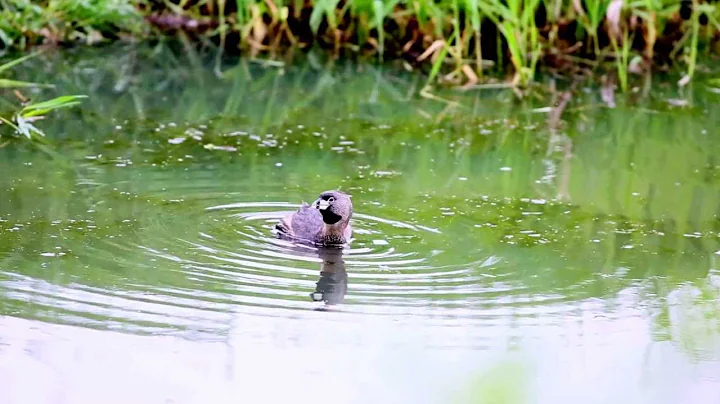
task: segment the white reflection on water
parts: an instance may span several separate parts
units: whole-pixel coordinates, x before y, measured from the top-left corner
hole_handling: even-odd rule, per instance
[[[345,403],[432,403],[493,401],[491,392],[481,397],[466,396],[505,360],[519,361],[526,377],[510,375],[506,388],[521,390],[529,403],[720,403],[720,363],[715,360],[693,361],[669,342],[653,342],[648,334],[649,324],[643,316],[601,317],[589,306],[582,316],[560,324],[503,341],[489,335],[486,341],[460,327],[427,327],[415,319],[366,316],[352,322],[332,321],[314,316],[292,318],[242,314],[235,315],[226,342],[199,342],[168,336],[141,336],[4,317],[0,318],[0,388],[3,404],[68,403],[238,403],[242,402]],[[444,340],[473,339],[466,344],[443,344]]]

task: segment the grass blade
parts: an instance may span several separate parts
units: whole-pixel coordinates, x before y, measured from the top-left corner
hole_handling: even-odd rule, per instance
[[[68,96],[61,96],[50,100],[29,105],[23,108],[20,115],[27,117],[42,115],[54,110],[74,106],[80,104],[79,99],[86,98],[88,97],[84,95],[72,95]]]
[[[35,87],[50,88],[54,88],[55,85],[30,82],[26,82],[7,79],[0,79],[0,88],[18,88]]]
[[[12,67],[40,54],[42,52],[36,52],[21,57],[13,60],[2,65],[0,65],[0,73],[11,68]]]

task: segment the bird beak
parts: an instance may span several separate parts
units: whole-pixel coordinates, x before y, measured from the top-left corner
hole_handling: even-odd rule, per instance
[[[322,210],[326,210],[330,205],[330,203],[329,202],[325,200],[319,199],[314,204],[314,206],[318,209]]]

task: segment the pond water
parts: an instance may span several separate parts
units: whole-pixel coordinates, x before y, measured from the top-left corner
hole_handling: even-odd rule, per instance
[[[548,123],[549,94],[518,102],[508,90],[448,91],[421,98],[422,77],[389,67],[335,64],[313,57],[291,68],[228,60],[220,80],[209,61],[179,56],[166,48],[122,48],[54,53],[28,63],[16,78],[53,83],[57,88],[29,95],[88,94],[81,108],[59,112],[39,124],[49,135],[51,153],[20,141],[0,149],[0,385],[3,403],[199,403],[262,402],[563,403],[720,403],[720,225],[720,143],[715,140],[720,97],[701,84],[681,95],[659,82],[650,96],[606,108],[597,90],[587,90],[568,106],[559,125]],[[355,238],[341,253],[294,246],[276,238],[272,227],[279,218],[328,189],[341,189],[353,195]],[[667,100],[682,97],[690,102],[683,108]]]

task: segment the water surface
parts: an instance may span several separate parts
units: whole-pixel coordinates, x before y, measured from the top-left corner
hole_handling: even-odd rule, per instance
[[[154,50],[131,48],[50,55],[19,73],[17,78],[55,83],[57,93],[87,93],[91,98],[81,109],[60,112],[43,124],[57,152],[51,156],[28,144],[14,142],[0,149],[0,382],[6,403],[233,402],[260,399],[266,402],[537,402],[720,403],[720,273],[717,268],[720,167],[716,136],[718,96],[699,88],[693,96],[672,94],[661,83],[648,99],[606,108],[596,90],[589,90],[567,110],[560,125],[548,125],[549,95],[517,103],[508,91],[441,92],[436,100],[417,96],[423,78],[392,68],[341,64],[330,67],[315,61],[280,69],[246,61],[229,61],[221,80],[202,61],[195,64],[160,47]],[[355,238],[342,252],[319,251],[276,240],[272,226],[283,215],[331,187],[353,194]],[[667,98],[689,96],[689,105],[681,108]]]

